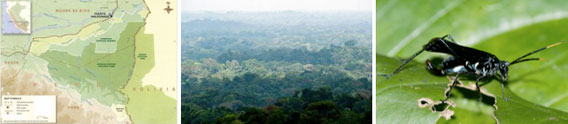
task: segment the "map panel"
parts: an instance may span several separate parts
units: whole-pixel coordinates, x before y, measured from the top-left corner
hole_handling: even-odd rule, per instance
[[[56,123],[72,124],[97,123],[107,124],[112,123],[124,124],[137,123],[153,123],[168,124],[177,122],[178,79],[177,72],[177,20],[177,1],[159,0],[148,1],[144,0],[2,0],[2,17],[1,58],[2,63],[1,82],[1,96],[55,96]]]

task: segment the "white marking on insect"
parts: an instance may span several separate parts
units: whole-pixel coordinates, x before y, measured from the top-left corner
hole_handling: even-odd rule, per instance
[[[475,68],[478,68],[479,62],[476,62],[474,65]]]
[[[463,69],[465,67],[461,66],[456,66],[458,67],[453,68],[453,72],[457,72]]]

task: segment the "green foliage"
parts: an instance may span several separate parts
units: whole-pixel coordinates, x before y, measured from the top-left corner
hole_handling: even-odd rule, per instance
[[[250,108],[244,111],[246,112],[240,116],[239,119],[248,124],[262,124],[266,122],[267,113],[264,112],[264,110],[257,108]]]
[[[349,95],[345,94],[335,95],[331,93],[329,88],[320,88],[315,90],[307,89],[300,90],[290,97],[284,97],[277,100],[277,102],[261,109],[257,107],[245,107],[241,108],[236,111],[232,111],[224,107],[215,107],[203,109],[200,107],[191,103],[186,103],[182,104],[182,123],[255,123],[262,124],[266,123],[275,124],[302,123],[302,124],[321,123],[370,123],[371,119],[371,98],[359,95]],[[352,104],[358,106],[349,106],[344,104]],[[358,107],[364,107],[364,109],[358,109]],[[321,95],[326,95],[325,97]]]
[[[485,1],[414,1],[410,3],[402,1],[378,1],[379,15],[377,19],[377,74],[384,74],[390,73],[402,63],[393,57],[407,58],[422,48],[427,41],[434,37],[438,37],[451,33],[457,43],[492,53],[501,59],[511,61],[527,53],[554,43],[568,40],[567,31],[560,28],[568,26],[568,20],[566,14],[559,14],[567,10],[562,6],[565,1],[500,1],[489,0]],[[449,109],[453,111],[454,115],[449,121],[440,116],[440,112],[431,112],[428,107],[424,108],[418,108],[418,99],[427,97],[437,102],[444,98],[444,92],[451,80],[447,76],[437,77],[425,71],[424,60],[446,55],[426,53],[419,56],[400,73],[389,79],[378,76],[377,81],[377,101],[378,105],[377,114],[378,122],[387,123],[528,123],[568,123],[568,98],[566,94],[568,84],[563,82],[567,79],[568,58],[565,54],[568,44],[562,44],[529,56],[545,58],[545,61],[537,61],[515,64],[509,69],[509,79],[506,83],[505,96],[512,97],[510,101],[502,101],[500,80],[490,79],[482,82],[482,91],[486,91],[484,99],[495,99],[495,105],[477,101],[477,94],[471,94],[474,80],[468,79],[460,79],[465,84],[454,91],[450,99],[455,103],[456,107],[450,106]],[[419,12],[415,18],[406,22],[396,15],[405,15],[397,12]],[[398,8],[414,8],[402,10]],[[409,35],[413,32],[418,34]]]
[[[371,91],[372,87],[371,78],[372,63],[371,36],[371,18],[370,13],[349,12],[325,13],[284,12],[272,13],[237,13],[217,14],[209,13],[204,18],[191,19],[182,24],[182,77],[182,123],[268,123],[272,124],[307,123],[371,123]],[[204,15],[191,13],[192,17],[198,17]]]
[[[267,119],[266,123],[273,124],[286,124],[286,122],[290,121],[290,115],[288,115],[279,107],[272,107],[272,110],[270,110],[270,114],[267,118]]]
[[[333,122],[334,119],[341,117],[341,112],[333,102],[329,101],[319,101],[321,102],[316,102],[309,104],[307,108],[305,109],[305,113],[301,115],[300,119],[302,123],[309,123],[313,124],[326,123]]]
[[[222,80],[214,79],[205,79],[198,83],[184,83],[182,91],[182,102],[187,103],[192,103],[204,108],[222,106],[233,109],[249,106],[262,106],[267,105],[273,102],[277,99],[281,97],[294,95],[302,98],[309,102],[333,98],[330,94],[333,92],[343,94],[358,93],[369,97],[371,84],[370,80],[366,79],[355,80],[346,76],[345,74],[340,74],[336,75],[332,73],[328,74],[325,74],[321,72],[305,72],[297,75],[288,75],[284,78],[272,77],[261,77],[257,74],[253,73],[245,73],[244,75],[235,77],[231,80],[227,79]],[[293,94],[293,91],[304,88],[310,88],[312,87],[326,87],[325,90],[316,92],[311,92],[307,90]]]
[[[292,63],[313,64],[324,65],[339,64],[343,64],[353,60],[360,60],[364,62],[371,62],[371,58],[369,57],[370,49],[365,47],[339,46],[331,45],[330,47],[326,47],[316,51],[311,50],[307,48],[294,48],[296,49],[285,48],[262,50],[247,50],[240,52],[231,50],[223,53],[216,58],[217,61],[222,62],[230,61],[234,60],[239,61],[243,61],[251,59],[255,59],[261,61],[280,61]],[[351,41],[345,42],[347,43]]]
[[[284,49],[259,52],[261,56],[254,53],[241,53],[237,51],[230,51],[226,54],[220,55],[217,59],[185,60],[182,64],[182,78],[185,82],[193,82],[200,83],[203,79],[212,78],[223,79],[225,78],[232,79],[236,76],[242,75],[246,73],[256,73],[263,77],[283,77],[287,75],[294,75],[306,72],[312,72],[316,73],[329,71],[338,72],[336,74],[340,74],[344,73],[348,76],[354,78],[371,78],[370,72],[371,70],[371,60],[369,54],[370,49],[358,47],[342,47],[337,46],[329,48],[325,48],[319,51],[309,51],[305,49]],[[192,81],[186,81],[187,79]]]

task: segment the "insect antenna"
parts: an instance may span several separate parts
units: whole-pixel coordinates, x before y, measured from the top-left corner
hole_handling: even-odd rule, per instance
[[[536,58],[522,59],[528,56],[538,52],[552,47],[563,43],[564,42],[558,42],[554,44],[553,44],[537,50],[529,53],[511,62],[510,65],[522,62],[536,60],[543,60],[540,58]]]
[[[400,71],[405,65],[411,61],[417,56],[424,51],[426,50],[423,49],[419,51],[409,58],[405,60],[404,60],[403,64],[396,69],[393,73],[389,74],[378,74],[387,78],[389,78]]]
[[[527,61],[538,60],[545,60],[542,58],[530,58],[528,59],[524,59],[515,61],[515,63],[511,63],[510,65],[523,62]]]

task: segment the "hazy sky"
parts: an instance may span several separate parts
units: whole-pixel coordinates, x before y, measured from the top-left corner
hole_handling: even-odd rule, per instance
[[[182,11],[281,11],[285,10],[308,11],[318,11],[341,10],[372,11],[372,0],[181,0],[182,6]]]

